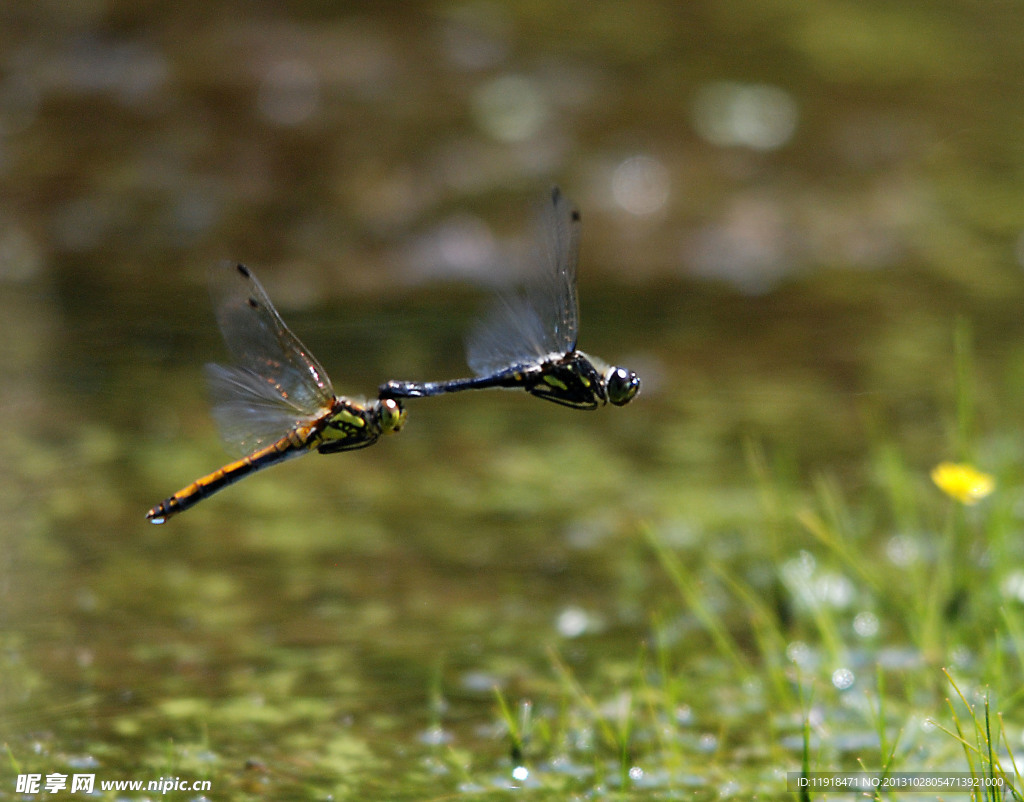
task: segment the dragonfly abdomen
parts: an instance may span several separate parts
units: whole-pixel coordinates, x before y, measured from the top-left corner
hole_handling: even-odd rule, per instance
[[[241,458],[197,480],[168,498],[149,511],[146,517],[153,523],[163,523],[171,516],[187,510],[202,500],[254,472],[307,452],[319,440],[316,427],[299,427],[281,439],[251,454]]]
[[[406,398],[427,397],[467,390],[497,388],[515,388],[523,386],[529,378],[529,372],[511,369],[493,375],[433,382],[390,381],[379,388],[380,398]]]
[[[535,364],[517,364],[487,376],[434,382],[390,381],[378,389],[381,398],[427,397],[466,390],[497,388],[521,388],[539,398],[577,409],[594,410],[607,401],[602,377],[588,358],[580,352],[574,351],[562,356],[553,354]]]

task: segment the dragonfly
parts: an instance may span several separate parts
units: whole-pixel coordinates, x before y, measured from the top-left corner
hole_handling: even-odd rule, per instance
[[[554,186],[543,206],[533,257],[537,264],[520,290],[501,292],[492,307],[467,337],[467,361],[475,377],[433,382],[390,381],[379,388],[379,398],[417,398],[475,389],[496,388],[520,388],[537,397],[571,408],[592,410],[607,403],[621,407],[638,395],[641,380],[632,370],[608,364],[577,349],[579,321],[577,293],[577,271],[581,217],[579,210]]]
[[[235,364],[230,365],[206,364],[215,420],[225,445],[240,457],[190,484],[149,510],[146,518],[157,525],[252,473],[315,450],[323,454],[360,449],[376,443],[383,435],[400,431],[407,417],[399,399],[380,399],[367,403],[336,395],[325,369],[285,324],[252,271],[242,264],[226,263],[215,266],[210,272],[210,290],[222,335]]]

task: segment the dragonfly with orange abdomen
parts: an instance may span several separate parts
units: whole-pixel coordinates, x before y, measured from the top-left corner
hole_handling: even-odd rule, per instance
[[[401,430],[406,414],[399,400],[390,398],[364,402],[336,395],[325,370],[282,320],[257,278],[242,264],[222,264],[210,271],[210,288],[220,329],[235,363],[230,366],[212,364],[205,366],[214,403],[213,412],[226,446],[243,456],[185,487],[152,508],[146,517],[157,525],[254,472],[315,450],[323,454],[359,449],[374,444],[381,436]]]

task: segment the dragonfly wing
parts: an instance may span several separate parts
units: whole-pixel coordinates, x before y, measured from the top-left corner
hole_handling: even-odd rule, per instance
[[[581,220],[579,209],[562,194],[558,187],[553,187],[549,197],[543,207],[535,255],[539,268],[526,288],[532,302],[550,334],[553,352],[564,354],[575,349],[578,336],[577,274]]]
[[[255,276],[244,265],[225,263],[214,268],[210,275],[210,289],[218,322],[229,351],[238,366],[263,380],[289,406],[308,416],[329,405],[333,399],[334,392],[326,372],[299,339],[288,329]]]
[[[468,363],[477,375],[486,375],[516,364],[529,363],[570,352],[575,348],[578,332],[578,313],[576,289],[576,273],[578,258],[580,218],[578,209],[555,187],[543,207],[537,235],[532,250],[530,271],[523,290],[517,293],[500,292],[498,300],[471,333],[467,342]]]
[[[205,368],[213,407],[213,415],[224,443],[228,451],[238,456],[249,454],[279,439],[300,424],[308,422],[328,412],[328,407],[312,411],[297,407],[278,392],[276,386],[264,376],[253,372],[250,368],[207,364]]]
[[[477,376],[490,375],[513,365],[540,361],[552,351],[548,346],[548,334],[535,308],[524,296],[507,293],[502,293],[485,316],[471,331],[467,340],[467,362]]]

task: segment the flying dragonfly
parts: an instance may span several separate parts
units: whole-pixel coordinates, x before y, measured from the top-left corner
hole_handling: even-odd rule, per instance
[[[281,319],[259,281],[244,264],[220,264],[210,272],[210,289],[219,326],[235,365],[206,364],[215,418],[226,446],[241,457],[192,483],[149,510],[146,518],[156,525],[256,471],[314,450],[326,454],[363,448],[375,443],[382,435],[400,431],[406,414],[399,400],[387,398],[365,403],[335,395],[326,371]]]
[[[577,271],[581,218],[578,209],[554,186],[543,207],[535,258],[539,263],[520,291],[500,293],[496,303],[467,337],[467,360],[476,377],[432,382],[390,381],[379,388],[380,399],[425,397],[466,390],[492,388],[521,388],[540,398],[569,407],[591,410],[607,403],[622,407],[634,398],[640,390],[640,378],[629,369],[609,365],[577,349],[578,326]]]

